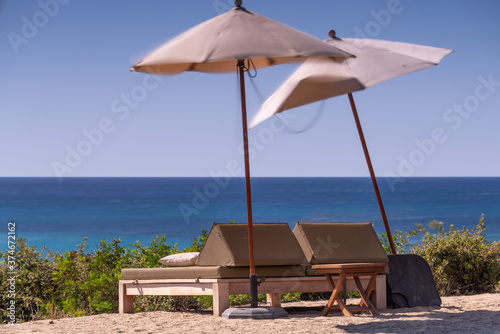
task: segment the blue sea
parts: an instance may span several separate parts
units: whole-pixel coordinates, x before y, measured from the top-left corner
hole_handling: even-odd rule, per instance
[[[0,248],[5,251],[7,244],[8,222],[16,222],[16,238],[26,238],[29,245],[44,246],[57,253],[75,249],[84,237],[88,237],[89,252],[95,250],[101,240],[121,239],[124,246],[139,240],[144,245],[157,236],[165,235],[169,244],[177,243],[179,247],[188,247],[204,228],[209,230],[213,222],[226,223],[232,220],[242,223],[247,221],[244,178],[63,178],[0,178],[0,218],[4,227],[0,227]],[[433,220],[443,221],[447,225],[474,227],[484,212],[487,239],[491,241],[500,240],[500,178],[443,178],[406,178],[397,181],[382,178],[378,180],[391,230],[409,231],[419,223],[424,225]],[[262,178],[254,177],[252,181],[253,222],[287,222],[292,229],[297,221],[324,222],[373,222],[377,233],[385,231],[370,178]]]

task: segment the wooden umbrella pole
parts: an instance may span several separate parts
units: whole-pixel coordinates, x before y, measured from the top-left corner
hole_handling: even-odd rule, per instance
[[[251,194],[250,171],[248,141],[248,129],[247,125],[246,102],[245,90],[244,69],[244,60],[239,60],[237,65],[239,70],[240,82],[241,105],[242,111],[243,141],[244,147],[245,176],[247,212],[248,223],[247,221],[248,229],[249,257],[250,273],[250,289],[251,307],[257,307],[258,303],[257,278],[255,269],[254,252],[253,227]]]
[[[375,192],[384,224],[391,250],[392,254],[397,254],[393,240],[392,235],[380,193],[371,161],[366,143],[356,108],[352,94],[353,93],[348,93],[348,95],[351,107],[355,120],[360,139],[368,167]]]

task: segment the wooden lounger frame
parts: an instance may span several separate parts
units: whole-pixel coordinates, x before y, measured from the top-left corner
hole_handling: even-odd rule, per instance
[[[158,295],[176,296],[183,295],[213,295],[213,316],[220,316],[229,306],[229,295],[249,294],[249,279],[243,278],[239,279],[161,279],[139,280],[119,280],[119,313],[134,313],[133,296]],[[273,306],[281,306],[281,293],[306,292],[332,292],[331,287],[324,276],[310,276],[302,277],[260,278],[258,292],[267,294],[267,301]],[[386,275],[377,275],[374,291],[369,298],[377,309],[386,309]],[[351,291],[357,289],[354,280],[351,278],[346,280],[346,290]],[[360,277],[362,285],[366,287],[370,277]]]

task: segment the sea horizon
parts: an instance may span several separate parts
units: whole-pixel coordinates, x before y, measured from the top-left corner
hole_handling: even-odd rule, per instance
[[[100,240],[121,239],[124,247],[136,241],[146,244],[157,236],[165,235],[168,245],[178,244],[179,248],[188,247],[193,239],[200,235],[202,230],[209,230],[213,222],[226,223],[232,220],[241,223],[246,223],[244,177],[223,178],[199,177],[102,177],[68,177],[61,180],[55,177],[0,177],[0,216],[4,222],[15,221],[17,225],[17,238],[26,238],[29,245],[47,248],[57,253],[75,249],[86,236],[89,253],[98,248]],[[458,228],[476,226],[482,214],[485,214],[486,238],[491,241],[500,240],[500,177],[437,177],[411,177],[394,180],[382,177],[377,178],[391,229],[405,231],[415,228],[416,224],[426,224],[432,220],[443,221],[446,227],[451,224]],[[349,177],[252,177],[252,198],[254,222],[287,222],[292,229],[297,221],[371,221],[377,233],[385,232],[370,178],[361,176]],[[0,243],[2,251],[6,249],[6,237]]]

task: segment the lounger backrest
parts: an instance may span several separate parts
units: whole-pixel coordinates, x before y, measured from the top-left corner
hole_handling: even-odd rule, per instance
[[[254,247],[255,266],[294,265],[308,264],[299,244],[287,223],[253,223]],[[249,266],[248,235],[248,231],[247,224],[220,224],[214,223],[210,231],[205,244],[198,258],[196,264],[202,266]]]
[[[375,232],[371,223],[320,223],[298,222],[293,231],[306,257],[310,264],[321,264],[364,263],[388,262],[388,258]]]

